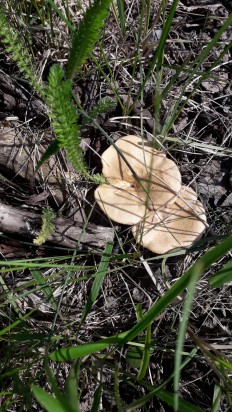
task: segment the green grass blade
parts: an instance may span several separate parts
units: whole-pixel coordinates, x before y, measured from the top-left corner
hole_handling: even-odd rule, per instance
[[[67,348],[63,348],[55,351],[50,354],[50,358],[51,360],[60,361],[64,361],[71,360],[91,354],[108,348],[112,345],[115,344],[120,344],[122,341],[122,337],[120,333],[120,336],[115,337],[115,336],[108,338],[103,339],[99,341],[80,345]]]
[[[120,391],[119,387],[120,387],[119,381],[120,383],[119,374],[119,367],[118,363],[116,363],[114,369],[114,396],[116,401],[117,407],[117,411],[119,412],[123,412],[122,405],[122,403],[120,395]]]
[[[14,322],[6,327],[4,329],[0,330],[0,336],[2,336],[8,332],[9,331],[17,326],[25,320],[33,313],[34,313],[36,309],[32,309],[30,312],[23,316],[18,320]]]
[[[179,324],[179,329],[176,348],[175,355],[174,379],[174,410],[177,411],[179,410],[180,399],[179,396],[179,387],[181,367],[182,359],[182,355],[186,332],[188,321],[189,316],[196,287],[197,282],[201,273],[196,266],[196,271],[192,275],[189,283],[187,296],[185,297],[185,301],[184,305],[183,314],[181,321]]]
[[[211,412],[219,412],[221,396],[222,396],[222,391],[220,387],[217,383],[215,383],[213,399],[213,403],[212,405]]]
[[[126,412],[133,412],[139,408],[140,407],[144,405],[155,396],[170,405],[173,406],[174,402],[174,394],[167,391],[159,387],[157,387],[149,392],[149,393],[134,401],[126,407]],[[180,407],[179,411],[182,412],[191,412],[189,411],[198,412],[203,412],[203,410],[192,404],[181,399],[180,400]]]
[[[102,393],[102,384],[100,384],[97,388],[94,394],[93,399],[93,404],[91,410],[91,412],[99,412],[100,405]]]
[[[37,172],[39,169],[43,164],[46,161],[53,155],[55,155],[59,149],[59,144],[57,139],[53,142],[52,142],[43,154],[38,162],[36,166],[35,172]]]
[[[142,336],[142,337],[137,339],[129,345],[129,349],[126,356],[126,361],[132,368],[141,369],[144,356],[145,348],[145,343],[147,339],[147,335],[146,337]],[[151,354],[154,352],[155,344],[154,340],[151,340],[149,346],[149,352],[150,350],[149,359]],[[148,347],[145,349],[148,350]],[[139,380],[138,378],[137,376],[137,380]]]
[[[132,107],[133,108],[140,97],[148,80],[154,69],[157,64],[159,63],[159,69],[161,63],[164,49],[166,42],[172,23],[173,19],[176,9],[179,0],[173,0],[173,2],[170,9],[168,17],[163,27],[162,35],[161,36],[157,49],[156,49],[149,68],[147,72],[143,82],[139,89],[137,95],[134,100],[134,103]]]
[[[54,373],[49,364],[49,360],[46,353],[44,360],[44,368],[50,385],[51,391],[54,395],[55,398],[62,403],[63,397],[61,391],[58,386]]]
[[[47,0],[47,1],[51,6],[53,9],[64,23],[65,23],[72,33],[75,29],[71,21],[65,17],[63,13],[61,11],[56,5],[53,0]]]
[[[81,23],[80,23],[78,31],[73,34],[72,45],[71,47],[67,65],[67,79],[73,79],[74,75],[80,70],[83,64],[92,51],[95,43],[99,40],[100,36],[100,30],[104,24],[104,20],[108,17],[109,11],[109,7],[112,0],[95,0],[94,2],[86,12]]]
[[[46,392],[41,388],[37,386],[32,386],[32,391],[35,397],[40,404],[44,407],[47,412],[70,412],[69,408],[65,406],[59,401]]]
[[[78,360],[79,361],[75,361],[70,370],[67,378],[65,382],[64,395],[64,399],[68,406],[69,404],[69,411],[72,412],[80,412],[79,398],[78,393],[78,384],[80,369],[80,361]]]
[[[217,288],[227,283],[232,281],[232,261],[230,261],[222,267],[217,273],[210,277],[209,282],[209,283],[213,288]]]
[[[41,272],[42,271],[40,271],[36,269],[32,269],[31,272],[32,276],[36,282],[37,284],[41,285],[41,290],[43,293],[48,303],[49,302],[56,311],[57,308],[57,304],[55,298],[54,298],[52,290],[49,285],[44,278]]]
[[[223,33],[228,29],[232,22],[232,13],[231,13],[223,24],[216,32],[214,36],[210,42],[203,49],[199,56],[196,57],[193,63],[193,70],[191,73],[191,78],[196,74],[199,69],[201,65],[212,50],[213,48],[218,42]]]
[[[117,5],[119,17],[121,33],[123,37],[125,35],[126,23],[125,14],[124,1],[122,0],[117,0]]]
[[[156,396],[160,399],[165,402],[170,406],[174,407],[175,394],[169,392],[165,390],[160,390],[154,395]],[[179,406],[178,411],[181,412],[203,412],[203,410],[189,402],[181,399],[179,401]]]
[[[148,368],[151,354],[151,323],[150,323],[147,328],[145,344],[145,347],[144,347],[142,360],[139,372],[138,377],[137,376],[138,381],[144,378],[146,374],[147,368]]]
[[[63,348],[55,351],[50,354],[50,358],[53,360],[61,361],[73,359],[93,353],[107,348],[113,344],[117,344],[122,345],[132,340],[142,332],[159,314],[163,312],[168,305],[188,286],[192,276],[196,274],[199,276],[215,262],[229,251],[232,249],[232,235],[207,252],[183,275],[153,306],[133,328],[126,332],[95,342],[68,348]]]
[[[170,289],[165,295],[161,297],[151,309],[144,315],[143,319],[139,322],[128,332],[126,336],[125,341],[132,340],[147,327],[149,323],[153,321],[176,297],[187,287],[192,276],[196,273],[202,274],[208,268],[221,257],[223,257],[226,253],[232,249],[232,235],[218,245],[213,248],[207,252],[185,273]]]
[[[93,305],[96,300],[103,282],[104,278],[107,273],[107,270],[110,260],[113,247],[113,243],[109,242],[108,242],[103,252],[103,253],[93,284],[89,295],[85,306],[83,310],[82,315],[80,322],[81,326],[84,322]]]
[[[20,333],[14,333],[14,332],[9,335],[9,338],[7,334],[7,339],[11,339],[11,341],[24,342],[29,342],[33,345],[33,341],[38,341],[42,342],[48,340],[49,338],[47,334],[45,333],[30,333],[27,331],[28,332]]]
[[[219,357],[215,357],[214,359],[224,368],[229,369],[227,370],[232,371],[232,363],[226,361]]]
[[[21,395],[22,397],[25,410],[30,410],[32,405],[32,398],[30,388],[26,382],[22,382],[24,381],[20,378],[20,374],[14,374],[12,377],[14,392]]]

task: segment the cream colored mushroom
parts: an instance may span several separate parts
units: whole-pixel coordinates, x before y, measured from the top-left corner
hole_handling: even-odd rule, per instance
[[[146,208],[145,201],[141,190],[139,194],[128,182],[117,180],[115,178],[114,184],[104,184],[99,186],[95,191],[95,199],[101,208],[108,217],[116,222],[123,224],[132,225],[137,223],[145,216],[146,212]]]
[[[151,210],[164,206],[175,200],[177,194],[181,188],[181,176],[177,166],[172,160],[167,159],[165,154],[154,149],[149,143],[144,141],[141,137],[129,135],[117,140],[116,145],[126,160],[126,162],[114,146],[110,146],[102,155],[102,161],[103,167],[102,172],[108,184],[99,185],[95,192],[95,198],[100,207],[107,215],[111,219],[119,223],[126,224],[137,224]]]
[[[200,201],[197,200],[197,194],[189,187],[183,186],[178,196],[174,202],[157,211],[154,210],[149,212],[145,219],[141,220],[139,224],[132,227],[132,232],[138,242],[155,253],[160,254],[166,253],[174,249],[182,247],[189,247],[202,236],[206,226],[206,216],[204,208]]]

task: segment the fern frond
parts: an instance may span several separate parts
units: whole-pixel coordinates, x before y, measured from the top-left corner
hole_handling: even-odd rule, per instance
[[[37,77],[35,76],[31,57],[22,39],[15,31],[8,20],[4,11],[2,7],[0,7],[0,35],[1,41],[5,46],[6,52],[11,53],[13,61],[17,64],[19,70],[30,83],[33,88],[42,96],[44,95],[43,87],[39,83]]]
[[[95,0],[94,2],[86,12],[79,26],[78,32],[73,33],[72,44],[68,60],[67,69],[67,78],[70,79],[74,78],[75,73],[79,71],[87,58],[92,51],[94,45],[98,40],[100,36],[100,30],[104,24],[104,20],[108,17],[109,9],[112,0]]]
[[[86,164],[85,164],[82,150],[80,147],[80,138],[78,122],[79,118],[72,100],[72,84],[71,80],[64,80],[64,70],[58,65],[53,65],[50,70],[48,78],[48,86],[46,90],[46,99],[49,105],[51,122],[58,141],[59,147],[64,148],[74,168],[84,176],[89,177],[89,175]]]
[[[56,216],[55,212],[50,208],[47,208],[42,210],[42,226],[40,231],[36,239],[33,240],[33,243],[38,246],[40,246],[45,243],[54,232],[55,231],[55,227],[54,220]]]

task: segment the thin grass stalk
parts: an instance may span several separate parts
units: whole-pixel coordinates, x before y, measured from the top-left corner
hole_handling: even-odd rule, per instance
[[[100,43],[99,47],[102,55],[106,64],[107,70],[108,70],[110,75],[110,79],[109,80],[109,76],[105,73],[98,60],[93,54],[91,54],[91,58],[99,71],[102,75],[104,78],[104,79],[109,87],[113,92],[123,112],[124,112],[124,106],[118,92],[118,88],[115,80],[113,74],[111,67],[106,57],[105,58],[105,54],[101,44]],[[110,80],[111,78],[113,82],[113,86]]]
[[[124,1],[122,0],[117,0],[117,5],[119,17],[120,24],[120,28],[122,37],[126,36],[125,35],[126,29],[126,21],[125,14]]]
[[[145,8],[146,12],[145,19],[145,34],[147,37],[148,29],[149,31],[150,16],[151,2],[150,0],[146,0],[145,3]]]
[[[95,392],[93,398],[93,402],[92,407],[90,412],[99,412],[100,408],[101,400],[102,395],[103,385],[100,383]]]
[[[82,312],[81,321],[80,319],[79,329],[85,321],[87,317],[91,310],[91,309],[97,298],[99,293],[105,277],[107,273],[108,267],[110,260],[112,252],[113,246],[113,244],[108,242],[103,253],[94,281],[89,295],[85,306]]]
[[[114,374],[114,393],[117,406],[117,411],[119,412],[123,412],[122,402],[121,400],[119,386],[119,364],[117,363],[115,363]]]
[[[173,18],[176,10],[177,5],[179,0],[173,0],[167,20],[164,25],[161,37],[157,48],[154,53],[151,63],[144,80],[141,86],[140,87],[138,92],[134,100],[134,103],[131,109],[132,110],[139,99],[142,91],[144,88],[158,61],[160,54],[162,54],[165,46],[166,42],[172,23]]]
[[[66,18],[62,12],[56,5],[53,0],[47,0],[51,7],[70,30],[71,33],[74,33],[75,29],[74,25],[73,24],[70,20]],[[51,16],[51,24],[52,22],[52,14]]]
[[[180,375],[181,371],[182,355],[184,344],[187,327],[190,312],[193,301],[193,299],[195,292],[197,283],[203,270],[203,268],[196,266],[192,272],[192,276],[189,283],[187,295],[185,297],[185,301],[183,309],[183,315],[181,320],[179,323],[179,328],[176,349],[175,353],[174,376],[174,411],[177,412],[179,409],[179,395]]]

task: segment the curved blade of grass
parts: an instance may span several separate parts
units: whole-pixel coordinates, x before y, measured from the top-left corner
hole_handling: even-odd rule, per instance
[[[232,42],[231,42],[227,45],[226,45],[224,49],[211,66],[200,78],[199,80],[192,89],[192,90],[188,95],[186,99],[185,96],[184,97],[187,88],[190,82],[186,83],[178,99],[175,104],[171,109],[162,129],[160,133],[161,134],[165,136],[172,126],[174,122],[178,117],[187,103],[191,98],[204,80],[208,79],[214,67],[216,67],[222,59],[224,55],[226,55],[229,50],[230,50],[232,46]]]
[[[145,346],[145,341],[146,337],[142,336],[142,337],[137,339],[130,344],[129,342],[128,344],[128,348],[129,346],[126,356],[126,362],[133,368],[135,368],[140,369],[141,367]],[[151,339],[150,346],[150,353],[152,354],[155,348],[155,341]],[[138,381],[138,376],[137,379]]]
[[[232,249],[232,235],[213,248],[205,253],[170,289],[161,297],[134,327],[130,330],[115,336],[110,337],[102,340],[68,348],[63,348],[55,351],[50,354],[50,359],[58,361],[62,361],[74,359],[83,356],[108,348],[110,345],[115,344],[122,345],[127,343],[132,340],[142,332],[159,314],[163,312],[166,307],[181,293],[184,291],[189,284],[191,277],[196,275],[199,276],[215,262],[229,251]]]
[[[154,395],[169,405],[173,407],[174,407],[175,399],[175,394],[169,392],[165,390],[160,390]],[[203,412],[203,410],[189,402],[182,399],[180,399],[179,402],[179,406],[178,411],[181,412]]]
[[[96,390],[94,394],[92,408],[91,407],[91,412],[99,412],[100,405],[102,393],[102,384],[100,384]]]
[[[9,325],[1,330],[0,331],[0,336],[4,335],[5,334],[10,330],[14,328],[24,321],[26,319],[33,313],[37,310],[36,309],[32,309],[30,312],[25,315],[21,317],[22,318],[18,320]]]
[[[59,149],[59,143],[57,139],[53,142],[52,142],[43,154],[37,164],[35,169],[35,173],[37,172],[44,162],[48,160],[52,155],[56,154]]]
[[[122,405],[122,401],[120,396],[119,383],[120,382],[119,375],[119,367],[118,363],[116,363],[114,369],[114,396],[116,401],[117,409],[118,412],[123,412]]]
[[[41,285],[41,290],[43,293],[47,302],[49,302],[56,311],[57,307],[57,304],[55,299],[51,288],[44,278],[43,274],[39,270],[35,269],[32,269],[31,272],[32,277],[33,277],[37,284]]]
[[[116,22],[121,33],[120,33],[122,38],[124,37],[125,33],[125,25],[126,21],[125,16],[125,11],[124,4],[123,0],[117,0],[117,9],[116,6],[113,1],[112,4],[112,11]],[[118,14],[117,12],[118,9]]]
[[[67,378],[65,382],[64,393],[64,399],[68,406],[69,404],[69,411],[72,412],[80,412],[80,405],[78,393],[78,385],[80,370],[80,361],[78,360],[79,361],[75,361],[70,370]]]
[[[212,39],[205,48],[203,48],[202,52],[197,56],[196,57],[192,63],[192,70],[188,69],[189,75],[189,76],[185,84],[184,89],[185,90],[195,75],[197,75],[199,69],[201,65],[205,60],[208,55],[211,51],[212,49],[217,43],[221,36],[224,32],[230,25],[232,21],[232,13],[216,33]],[[177,79],[177,75],[182,73],[184,70],[188,62],[188,58],[178,69],[177,67],[176,73],[172,78],[161,94],[162,99],[166,97],[167,93],[174,83]],[[207,75],[211,70],[212,72],[212,67],[215,67],[218,63],[218,57],[210,68],[210,70],[207,70]],[[229,44],[229,49],[230,47],[231,41]]]
[[[126,23],[125,14],[124,1],[122,0],[117,0],[117,6],[119,15],[120,27],[122,36],[126,35],[125,34]]]
[[[138,380],[140,380],[144,378],[146,374],[147,369],[149,364],[151,353],[151,323],[150,323],[147,328],[146,334],[145,347],[144,347],[142,360],[138,376],[137,377]]]
[[[113,247],[113,243],[109,242],[108,242],[103,252],[103,253],[93,284],[89,295],[85,306],[83,310],[80,322],[80,327],[84,322],[93,305],[96,300],[103,282],[104,278],[107,273],[107,270],[110,260]]]
[[[49,360],[46,353],[44,360],[44,367],[47,377],[49,385],[50,385],[51,391],[56,399],[62,403],[63,399],[63,396],[61,391],[58,386],[56,378],[53,371],[50,366],[49,364]]]
[[[189,283],[187,296],[185,297],[185,301],[184,305],[183,314],[181,321],[179,324],[179,329],[176,348],[175,355],[174,379],[174,411],[178,412],[180,406],[179,387],[180,377],[182,358],[182,354],[185,338],[189,315],[192,304],[195,291],[197,282],[201,274],[201,271],[199,267],[196,267],[194,272],[193,272]]]
[[[218,412],[220,407],[220,402],[222,394],[222,391],[219,385],[216,383],[214,387],[213,402],[211,410],[211,412]]]
[[[214,359],[224,368],[229,369],[227,370],[232,371],[232,363],[226,361],[219,357],[215,356]]]
[[[108,17],[109,11],[109,7],[112,0],[95,0],[94,2],[86,12],[79,26],[78,32],[74,32],[70,52],[68,59],[67,68],[67,79],[73,79],[74,75],[80,70],[83,64],[92,51],[95,43],[97,42],[100,37],[100,30],[104,24],[104,20]]]
[[[208,251],[180,278],[170,289],[165,295],[161,297],[149,311],[144,315],[142,320],[135,325],[131,330],[127,332],[125,342],[133,339],[143,330],[148,326],[149,322],[153,321],[182,291],[187,287],[192,276],[196,273],[201,274],[220,258],[232,249],[232,236],[230,236],[213,248]]]
[[[173,406],[174,400],[174,394],[167,391],[163,389],[157,388],[154,389],[154,390],[133,402],[129,405],[126,408],[126,412],[132,412],[136,410],[147,402],[155,396],[168,404],[168,405]],[[180,400],[180,406],[179,411],[182,412],[203,412],[203,410],[192,404],[188,402],[181,399]]]
[[[70,412],[68,405],[64,406],[60,401],[56,399],[46,392],[41,388],[37,386],[32,386],[32,391],[35,397],[40,404],[44,407],[46,411],[51,412]]]
[[[209,282],[209,283],[213,288],[217,288],[227,283],[232,281],[232,261],[230,261],[222,267],[217,273],[210,277]]]

